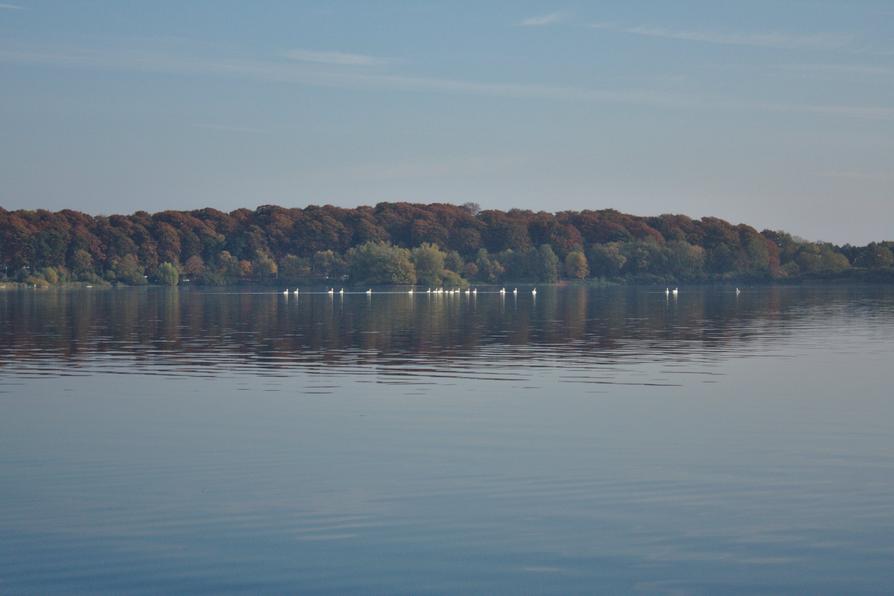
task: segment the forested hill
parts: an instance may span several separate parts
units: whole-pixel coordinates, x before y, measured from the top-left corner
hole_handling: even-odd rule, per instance
[[[633,216],[613,210],[548,212],[482,210],[473,205],[381,203],[373,207],[341,208],[331,206],[296,208],[265,206],[226,213],[212,209],[93,217],[76,211],[0,210],[0,278],[40,285],[72,281],[137,284],[156,281],[171,284],[188,280],[195,284],[264,283],[295,284],[334,280],[358,283],[417,283],[431,286],[491,282],[529,281],[548,282],[563,278],[581,279],[591,277],[673,282],[742,279],[761,280],[874,273],[889,278],[894,261],[893,242],[872,243],[861,248],[803,241],[783,232],[758,230],[713,218],[691,219],[683,215]]]

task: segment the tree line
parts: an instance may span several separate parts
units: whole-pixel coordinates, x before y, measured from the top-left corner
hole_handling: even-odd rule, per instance
[[[554,282],[560,279],[597,278],[661,283],[730,280],[774,280],[861,275],[894,279],[894,242],[873,242],[863,247],[802,240],[782,231],[762,230],[709,217],[694,220],[684,215],[634,216],[611,209],[557,212],[481,210],[475,205],[380,203],[373,207],[341,208],[327,205],[292,208],[269,206],[225,212],[209,208],[190,211],[137,212],[131,215],[94,216],[71,210],[0,210],[0,276],[1,280],[40,285],[74,282],[138,285],[147,283],[223,285],[245,283],[289,285],[307,283],[408,284],[453,287],[471,283]]]

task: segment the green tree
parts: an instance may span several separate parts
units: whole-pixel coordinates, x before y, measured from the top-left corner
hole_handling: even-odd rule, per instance
[[[56,268],[52,267],[44,267],[40,273],[45,280],[51,285],[55,285],[61,282],[60,276]]]
[[[241,275],[239,260],[228,251],[224,250],[219,253],[217,257],[217,265],[215,273],[222,278],[223,282],[234,281],[239,279]]]
[[[159,267],[156,273],[156,278],[160,284],[170,286],[176,286],[179,282],[179,272],[176,266],[169,262],[164,262]]]
[[[458,273],[463,271],[465,262],[461,256],[457,251],[451,251],[445,255],[444,267],[447,269]]]
[[[846,256],[835,250],[834,247],[828,244],[824,244],[820,250],[821,261],[823,270],[834,273],[839,272],[850,267],[850,263]]]
[[[822,259],[819,246],[811,243],[802,245],[795,258],[797,264],[800,271],[804,273],[810,273],[818,271],[822,269]]]
[[[340,276],[344,268],[344,261],[338,254],[331,250],[324,250],[316,252],[313,256],[313,274],[320,279],[328,279]]]
[[[801,272],[807,273],[816,272],[825,272],[834,273],[839,272],[850,267],[850,263],[846,256],[836,251],[830,244],[805,243],[801,248],[796,258],[797,263]]]
[[[144,285],[146,281],[143,267],[138,260],[133,254],[127,254],[113,262],[114,277],[119,281],[129,285]]]
[[[94,265],[93,258],[88,251],[81,249],[76,249],[72,255],[71,264],[75,274],[80,277],[86,276],[94,272]]]
[[[267,253],[258,253],[252,264],[252,270],[259,278],[262,282],[269,282],[277,278],[278,270],[278,265]]]
[[[438,246],[434,244],[425,243],[412,250],[412,259],[416,272],[417,282],[422,285],[436,287],[442,285],[442,275],[445,268],[445,263],[446,253],[440,250]]]
[[[482,248],[478,250],[475,263],[477,267],[477,278],[488,283],[495,283],[502,279],[505,272],[505,268],[498,258],[490,256],[486,249]]]
[[[620,275],[627,261],[621,250],[621,245],[618,241],[613,243],[591,245],[588,256],[589,266],[591,271],[595,276],[606,277],[616,277]]]
[[[872,242],[863,249],[856,260],[856,264],[862,267],[871,268],[884,268],[894,266],[894,252],[889,248],[883,244]]]
[[[585,279],[589,274],[589,268],[587,259],[584,253],[578,249],[567,253],[564,264],[565,274],[568,278],[578,279]]]
[[[307,259],[290,254],[284,257],[279,265],[279,279],[288,283],[293,283],[311,278],[312,272],[311,264]]]
[[[559,274],[559,259],[549,244],[542,244],[536,251],[532,251],[531,258],[531,271],[536,281],[545,282],[553,282],[557,281]]]
[[[746,246],[746,250],[750,263],[751,272],[765,274],[769,272],[769,251],[766,243],[763,238],[758,236],[750,239]]]
[[[357,283],[380,284],[416,284],[416,274],[409,250],[384,243],[368,242],[348,250],[347,257],[350,278]]]
[[[684,279],[694,279],[702,276],[706,257],[706,252],[702,247],[690,244],[683,240],[676,240],[669,243],[667,247],[668,255],[668,264],[672,273],[677,277]]]
[[[463,278],[457,273],[448,269],[444,269],[442,273],[443,286],[447,288],[464,288],[469,286],[468,281]]]
[[[738,252],[735,246],[724,243],[720,243],[707,251],[707,265],[711,272],[720,274],[734,272],[738,270]]]
[[[495,257],[503,267],[504,273],[504,278],[514,281],[517,280],[529,280],[534,278],[531,268],[533,259],[531,257],[532,249],[517,251],[510,249],[500,251]]]

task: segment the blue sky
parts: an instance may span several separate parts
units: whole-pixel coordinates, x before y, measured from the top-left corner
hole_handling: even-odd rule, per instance
[[[479,2],[94,1],[0,0],[0,204],[6,208],[72,208],[97,214],[211,206],[226,210],[272,203],[288,206],[329,203],[348,207],[388,200],[477,202],[486,208],[574,209],[611,207],[638,214],[683,213],[694,216],[713,215],[763,228],[782,228],[807,238],[857,243],[894,237],[894,3],[887,1],[839,2],[816,0],[767,1]]]

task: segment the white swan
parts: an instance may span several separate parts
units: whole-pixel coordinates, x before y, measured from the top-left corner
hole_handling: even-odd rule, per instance
[[[678,288],[675,287],[672,291],[672,294],[675,296],[677,296],[679,292]]]
[[[330,288],[327,292],[328,295],[334,295],[334,288]]]
[[[537,292],[536,288],[534,288],[531,290],[531,294],[534,296],[536,296]]]
[[[415,289],[411,288],[406,292],[410,295],[412,295],[414,294],[414,290]]]
[[[372,289],[367,289],[365,293],[368,295],[371,295],[372,293]]]
[[[431,294],[432,292],[431,288],[427,288],[426,292],[427,294]]]
[[[666,287],[665,294],[667,296],[671,295],[670,294],[670,289]]]
[[[737,287],[735,290],[736,295],[738,296],[741,292],[739,288]]]
[[[340,288],[339,293],[341,295],[345,294],[344,293],[344,288]]]
[[[299,288],[296,288],[292,293],[296,295],[299,294]]]
[[[506,294],[506,290],[505,288],[501,288],[499,292],[501,295],[505,295]]]
[[[475,288],[472,290],[472,294],[474,295],[477,295],[478,291],[477,288]]]
[[[518,293],[518,292],[517,288],[514,288],[513,291],[513,295],[517,295]]]
[[[283,295],[288,295],[289,293],[288,289],[287,289],[282,292]]]

